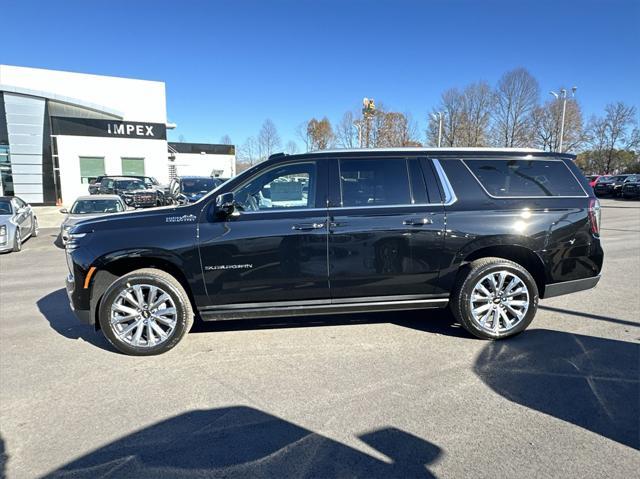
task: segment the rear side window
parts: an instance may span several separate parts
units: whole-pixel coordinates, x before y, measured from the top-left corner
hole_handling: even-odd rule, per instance
[[[405,159],[346,159],[340,161],[340,177],[342,200],[342,207],[378,206],[395,205],[406,205],[411,204],[410,190],[407,163]]]
[[[521,197],[586,196],[584,191],[572,173],[562,160],[527,160],[471,159],[463,161],[490,195],[497,197]]]

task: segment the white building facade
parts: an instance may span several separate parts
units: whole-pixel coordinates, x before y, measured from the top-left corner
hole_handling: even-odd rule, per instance
[[[89,182],[101,175],[128,175],[153,176],[161,183],[167,183],[176,170],[167,139],[167,122],[165,84],[161,82],[0,65],[0,195],[19,196],[29,203],[39,205],[70,204],[78,196],[86,194]],[[198,174],[209,174],[209,161],[202,161]],[[227,164],[229,155],[219,155],[219,164]],[[233,159],[232,175],[235,172],[235,150],[231,147]]]

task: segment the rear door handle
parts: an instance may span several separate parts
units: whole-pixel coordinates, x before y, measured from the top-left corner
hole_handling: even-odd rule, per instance
[[[325,223],[307,223],[305,224],[296,224],[292,226],[293,231],[294,230],[298,230],[303,231],[310,230],[321,229],[325,227]]]
[[[422,226],[433,223],[433,220],[429,218],[410,218],[403,221],[403,224],[409,226]]]

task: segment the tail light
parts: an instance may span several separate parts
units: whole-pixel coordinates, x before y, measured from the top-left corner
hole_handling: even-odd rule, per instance
[[[601,216],[601,208],[599,200],[594,198],[590,198],[589,205],[588,214],[590,223],[591,231],[594,235],[599,235],[600,230]]]

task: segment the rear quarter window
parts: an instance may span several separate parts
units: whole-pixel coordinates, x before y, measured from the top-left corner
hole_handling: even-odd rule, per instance
[[[585,192],[571,171],[562,160],[531,160],[509,159],[466,159],[462,162],[467,166],[482,186],[491,196],[498,197],[556,197],[560,196],[577,197],[583,197],[587,196]]]

